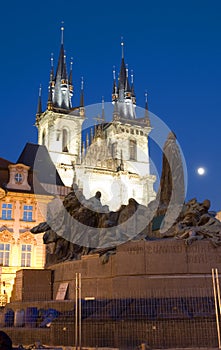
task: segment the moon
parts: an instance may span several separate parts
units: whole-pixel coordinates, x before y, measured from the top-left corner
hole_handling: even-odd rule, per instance
[[[197,170],[198,175],[202,176],[203,175],[205,174],[205,168],[203,167],[199,167]]]

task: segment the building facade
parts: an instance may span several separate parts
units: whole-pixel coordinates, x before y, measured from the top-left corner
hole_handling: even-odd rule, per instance
[[[112,98],[113,110],[108,122],[105,120],[104,103],[102,103],[101,117],[97,118],[97,124],[83,132],[86,110],[84,106],[84,89],[82,80],[79,106],[73,108],[71,100],[73,94],[72,73],[72,63],[69,75],[67,71],[66,58],[63,36],[64,28],[61,28],[61,45],[57,68],[54,73],[54,63],[52,58],[50,75],[48,100],[46,110],[42,112],[41,93],[40,89],[36,121],[36,125],[38,129],[38,144],[46,146],[54,164],[66,186],[71,186],[74,181],[83,191],[86,198],[92,197],[99,190],[102,194],[101,201],[112,210],[117,210],[121,204],[127,204],[129,198],[133,197],[140,203],[146,205],[156,197],[153,187],[155,176],[150,173],[150,165],[148,141],[148,137],[151,130],[147,101],[143,118],[136,118],[136,98],[134,90],[133,74],[129,83],[128,70],[124,60],[124,44],[122,43],[122,52],[120,72],[117,81],[115,69],[113,73],[113,83]]]
[[[45,247],[43,243],[42,234],[34,235],[29,231],[32,227],[45,220],[46,211],[48,202],[53,198],[41,185],[29,166],[21,163],[14,164],[0,157],[0,305],[3,305],[10,300],[12,290],[16,273],[19,269],[40,269],[44,268],[45,260]]]

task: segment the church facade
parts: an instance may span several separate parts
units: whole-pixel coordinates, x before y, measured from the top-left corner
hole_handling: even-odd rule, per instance
[[[38,129],[38,145],[45,145],[60,176],[65,185],[71,187],[74,182],[82,189],[86,199],[94,196],[97,190],[102,193],[101,203],[109,206],[110,210],[117,210],[121,204],[127,204],[129,198],[133,197],[140,203],[146,205],[156,197],[153,187],[155,176],[150,173],[150,163],[148,141],[148,137],[151,130],[147,101],[147,99],[143,118],[136,118],[136,98],[134,90],[133,75],[129,83],[128,70],[124,60],[124,44],[121,42],[122,48],[121,66],[118,81],[114,70],[112,97],[113,110],[111,120],[107,121],[105,117],[104,103],[102,103],[101,117],[97,118],[97,124],[85,130],[84,126],[87,109],[84,105],[84,89],[82,80],[81,89],[80,106],[72,107],[73,86],[72,71],[72,64],[68,75],[63,37],[64,28],[61,28],[61,46],[56,72],[54,68],[53,57],[51,61],[51,66],[47,107],[45,111],[42,110],[41,95],[40,89],[36,121],[36,125]]]

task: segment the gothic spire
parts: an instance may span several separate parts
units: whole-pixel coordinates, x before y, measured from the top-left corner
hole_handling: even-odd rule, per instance
[[[131,70],[131,93],[133,97],[134,95],[134,77],[133,70]]]
[[[82,76],[81,79],[81,88],[80,103],[80,107],[84,107],[84,80]]]
[[[126,70],[124,58],[124,43],[122,39],[121,44],[122,50],[121,61],[121,65],[119,78],[119,82],[118,86],[119,90],[124,90],[126,78]]]
[[[62,25],[61,30],[61,43],[59,57],[57,69],[55,78],[57,83],[57,80],[62,80],[64,73],[64,67],[65,69],[64,60],[65,55],[64,48],[64,28]]]
[[[73,72],[72,74],[73,68],[73,57],[71,57],[70,66],[69,80],[68,78],[69,82],[69,85],[73,85]]]
[[[52,83],[50,83],[49,86],[48,99],[47,106],[48,110],[51,110],[53,106],[53,90]]]
[[[50,84],[53,80],[54,82],[54,62],[53,53],[51,53],[51,60],[50,58],[51,63],[50,78]]]
[[[116,97],[117,93],[117,89],[116,78],[116,73],[115,66],[113,66],[113,83],[112,96],[112,100],[114,100],[117,96]]]
[[[102,123],[106,122],[105,121],[105,115],[104,102],[104,98],[102,95],[102,116],[101,114]]]
[[[128,66],[126,63],[126,74],[125,85],[124,90],[125,88],[125,92],[130,92],[131,91],[128,78]]]
[[[66,61],[66,54],[64,48],[64,27],[62,24],[61,29],[61,43],[59,56],[57,68],[55,76],[53,80],[53,87],[52,91],[53,105],[55,107],[64,109],[68,110],[72,107],[71,98],[73,94],[72,77],[72,67],[71,69],[70,76],[68,77]]]
[[[134,92],[133,79],[133,75],[132,77],[131,88],[130,86],[128,74],[128,67],[125,63],[124,58],[124,43],[121,39],[121,63],[119,76],[118,81],[118,86],[116,86],[115,68],[113,72],[114,74],[114,81],[112,97],[112,101],[115,105],[115,109],[113,115],[115,120],[120,118],[129,119],[136,119],[135,108],[136,104],[136,100]]]
[[[67,65],[66,64],[66,53],[64,49],[64,55],[63,64],[62,79],[63,82],[66,83],[68,82]]]
[[[72,108],[72,104],[71,99],[73,95],[73,89],[74,91],[73,84],[73,80],[72,73],[73,59],[71,56],[70,66],[70,70],[68,82],[69,86],[69,102],[70,108]]]
[[[148,125],[149,127],[150,125],[149,113],[148,106],[148,95],[146,90],[145,95],[145,113],[144,118],[145,118]]]
[[[149,116],[148,115],[148,95],[146,90],[145,92],[145,117]]]
[[[42,93],[42,89],[41,84],[39,88],[38,102],[37,107],[37,111],[36,115],[41,115],[42,113],[42,101],[41,97]]]

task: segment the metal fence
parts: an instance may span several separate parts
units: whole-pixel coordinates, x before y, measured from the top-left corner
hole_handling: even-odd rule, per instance
[[[143,344],[152,348],[219,347],[219,321],[219,297],[217,288],[213,290],[211,282],[211,288],[179,289],[179,285],[174,289],[164,291],[166,296],[162,298],[162,290],[148,290],[145,297],[142,290],[142,298],[137,291],[130,294],[134,296],[123,299],[117,296],[113,299],[81,299],[78,293],[76,300],[15,303],[10,304],[0,311],[0,327],[11,336],[13,343],[27,345],[39,341],[43,344],[50,345],[86,347],[104,347],[124,349],[136,349]]]

